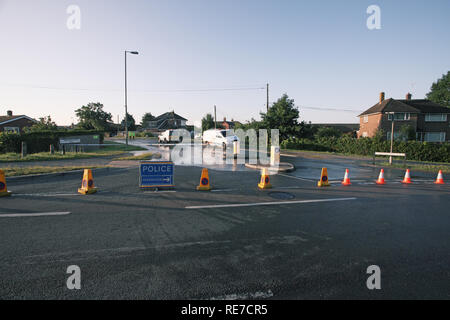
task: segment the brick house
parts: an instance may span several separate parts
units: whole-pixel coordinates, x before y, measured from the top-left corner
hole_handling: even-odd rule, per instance
[[[392,128],[392,119],[394,119],[394,138],[400,137],[400,131],[405,125],[413,128],[416,135],[416,140],[420,141],[435,142],[441,142],[450,141],[450,129],[449,120],[450,108],[444,107],[431,101],[424,99],[412,99],[412,95],[408,93],[405,100],[394,99],[390,98],[385,100],[385,95],[382,91],[379,102],[358,116],[360,119],[360,128],[357,134],[358,138],[363,137],[373,137],[378,130],[382,130],[388,140],[390,139]]]
[[[143,129],[153,131],[164,131],[170,129],[185,129],[186,127],[187,120],[173,111],[171,112],[167,112],[157,117],[153,121],[149,121],[148,127]]]
[[[37,123],[37,121],[25,115],[13,115],[13,111],[7,111],[7,115],[5,116],[0,116],[0,132],[14,132],[18,133],[23,132],[23,128],[30,127]]]
[[[241,125],[241,123],[237,121],[234,121],[234,119],[230,120],[232,121],[227,121],[227,120],[224,116],[224,119],[221,125],[224,129],[235,129],[236,125]]]

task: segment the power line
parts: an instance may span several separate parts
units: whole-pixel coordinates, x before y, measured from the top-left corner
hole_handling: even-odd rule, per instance
[[[159,93],[192,92],[206,92],[229,91],[241,91],[262,90],[266,89],[264,87],[248,86],[243,87],[238,87],[216,88],[211,88],[189,89],[177,89],[155,90],[134,90],[131,92],[142,93]],[[74,88],[60,87],[44,86],[24,84],[10,84],[0,83],[1,86],[14,87],[18,87],[34,89],[58,90],[67,91],[86,91],[109,92],[122,92],[124,89],[104,89],[82,88]]]
[[[318,107],[304,106],[300,106],[300,109],[308,109],[322,111],[332,111],[345,112],[349,112],[353,113],[357,112],[361,112],[361,110],[349,109],[334,108],[326,107]]]

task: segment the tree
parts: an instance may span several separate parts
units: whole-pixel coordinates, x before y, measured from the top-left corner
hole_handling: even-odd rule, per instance
[[[202,118],[202,131],[204,131],[215,128],[214,120],[211,114],[209,113]]]
[[[143,128],[147,128],[149,124],[149,122],[154,120],[156,118],[150,113],[145,113],[143,117],[142,116],[141,125]]]
[[[442,76],[442,78],[438,79],[437,82],[433,83],[430,90],[431,90],[427,95],[427,99],[428,99],[443,106],[448,107],[450,108],[450,71],[448,71],[447,74]]]
[[[327,138],[334,137],[338,138],[342,136],[342,132],[335,128],[329,127],[321,127],[317,129],[317,133],[315,135],[316,138]]]
[[[127,123],[128,131],[135,131],[136,129],[136,123],[134,118],[131,114],[127,113]],[[121,123],[121,130],[125,131],[125,119],[123,119]]]
[[[91,130],[107,131],[109,128],[108,122],[112,120],[112,114],[108,113],[103,110],[103,104],[99,103],[89,103],[89,104],[78,109],[75,112],[79,120],[78,126],[84,129]]]
[[[50,114],[49,116],[40,118],[38,123],[37,123],[32,126],[24,129],[25,132],[29,132],[48,131],[54,131],[58,130],[57,124],[56,123],[52,121]]]
[[[299,114],[299,109],[294,105],[294,100],[289,98],[287,94],[284,94],[281,98],[270,107],[267,113],[260,113],[262,120],[262,127],[266,129],[279,129],[280,137],[280,141],[282,141],[289,138],[289,137],[298,136],[301,131],[301,126],[298,122]]]

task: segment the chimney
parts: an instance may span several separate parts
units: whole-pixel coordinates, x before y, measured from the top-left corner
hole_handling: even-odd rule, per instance
[[[223,121],[226,122],[226,117],[225,118],[224,116]]]
[[[382,103],[385,99],[385,94],[386,93],[382,92],[380,94],[380,102],[378,103]]]
[[[411,100],[412,98],[412,94],[411,93],[407,93],[406,96],[406,100]]]
[[[7,116],[12,117],[13,115],[13,111],[9,110],[7,112]]]

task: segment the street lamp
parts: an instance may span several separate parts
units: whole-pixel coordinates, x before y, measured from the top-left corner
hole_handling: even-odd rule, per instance
[[[388,119],[390,114],[392,117],[392,122],[391,135],[391,139],[390,154],[391,154],[389,158],[389,164],[392,165],[392,156],[393,150],[394,134],[394,130],[395,116],[395,112],[386,112],[387,116],[388,114]]]
[[[128,114],[127,109],[127,53],[134,54],[132,55],[136,55],[140,54],[136,51],[126,51],[124,52],[125,60],[125,121],[126,139],[126,145],[128,149],[128,127],[127,118]]]

